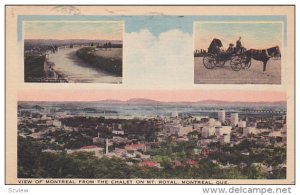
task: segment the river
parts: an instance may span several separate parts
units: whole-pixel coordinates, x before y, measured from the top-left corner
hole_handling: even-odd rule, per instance
[[[75,83],[121,83],[122,81],[122,77],[115,76],[111,74],[94,67],[93,67],[82,60],[78,57],[77,58],[76,51],[80,48],[60,48],[57,52],[53,54],[49,54],[49,61],[53,62],[55,65],[55,71],[59,74],[63,76],[68,82]]]

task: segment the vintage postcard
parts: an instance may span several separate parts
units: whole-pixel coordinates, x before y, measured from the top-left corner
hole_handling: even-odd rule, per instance
[[[6,6],[6,111],[6,184],[196,184],[200,185],[217,184],[295,184],[295,169],[294,62],[294,6],[101,6]]]
[[[94,83],[122,83],[122,64],[123,32],[123,21],[27,21],[23,23],[24,43],[24,82],[59,82]]]

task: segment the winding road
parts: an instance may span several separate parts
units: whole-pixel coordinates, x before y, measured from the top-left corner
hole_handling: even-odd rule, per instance
[[[76,55],[76,51],[80,48],[60,48],[57,53],[49,54],[49,61],[55,64],[54,68],[56,72],[64,77],[68,82],[75,83],[122,83],[122,77],[118,77],[106,72],[94,67],[93,67],[82,60]]]

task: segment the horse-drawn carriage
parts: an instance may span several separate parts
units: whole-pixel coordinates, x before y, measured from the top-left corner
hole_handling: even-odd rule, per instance
[[[221,40],[214,38],[216,39],[213,39],[208,49],[208,52],[204,55],[203,59],[203,63],[206,68],[208,69],[212,69],[215,67],[223,67],[227,61],[230,61],[230,65],[233,71],[238,71],[242,69],[246,69],[250,68],[252,62],[247,60],[247,56],[245,54],[246,49],[244,48],[235,48],[234,47],[232,51],[225,51],[222,44]]]

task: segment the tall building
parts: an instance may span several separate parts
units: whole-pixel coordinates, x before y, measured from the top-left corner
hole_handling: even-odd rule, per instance
[[[110,140],[106,139],[106,154],[110,153],[109,152],[108,149],[109,141]]]
[[[220,136],[220,144],[222,145],[230,143],[231,135],[229,134],[224,134]]]
[[[203,127],[201,131],[201,137],[205,138],[209,138],[208,137],[213,135],[217,132],[216,131],[215,127]]]
[[[238,126],[238,127],[245,128],[246,126],[246,121],[239,121]]]
[[[217,132],[215,132],[217,137],[219,137],[225,134],[230,134],[232,129],[232,127],[230,126],[217,126],[219,127],[215,127],[216,131]]]
[[[221,109],[223,110],[218,111],[218,120],[221,122],[225,122],[225,110]]]
[[[231,122],[232,126],[237,126],[239,121],[239,118],[238,113],[231,113]]]

